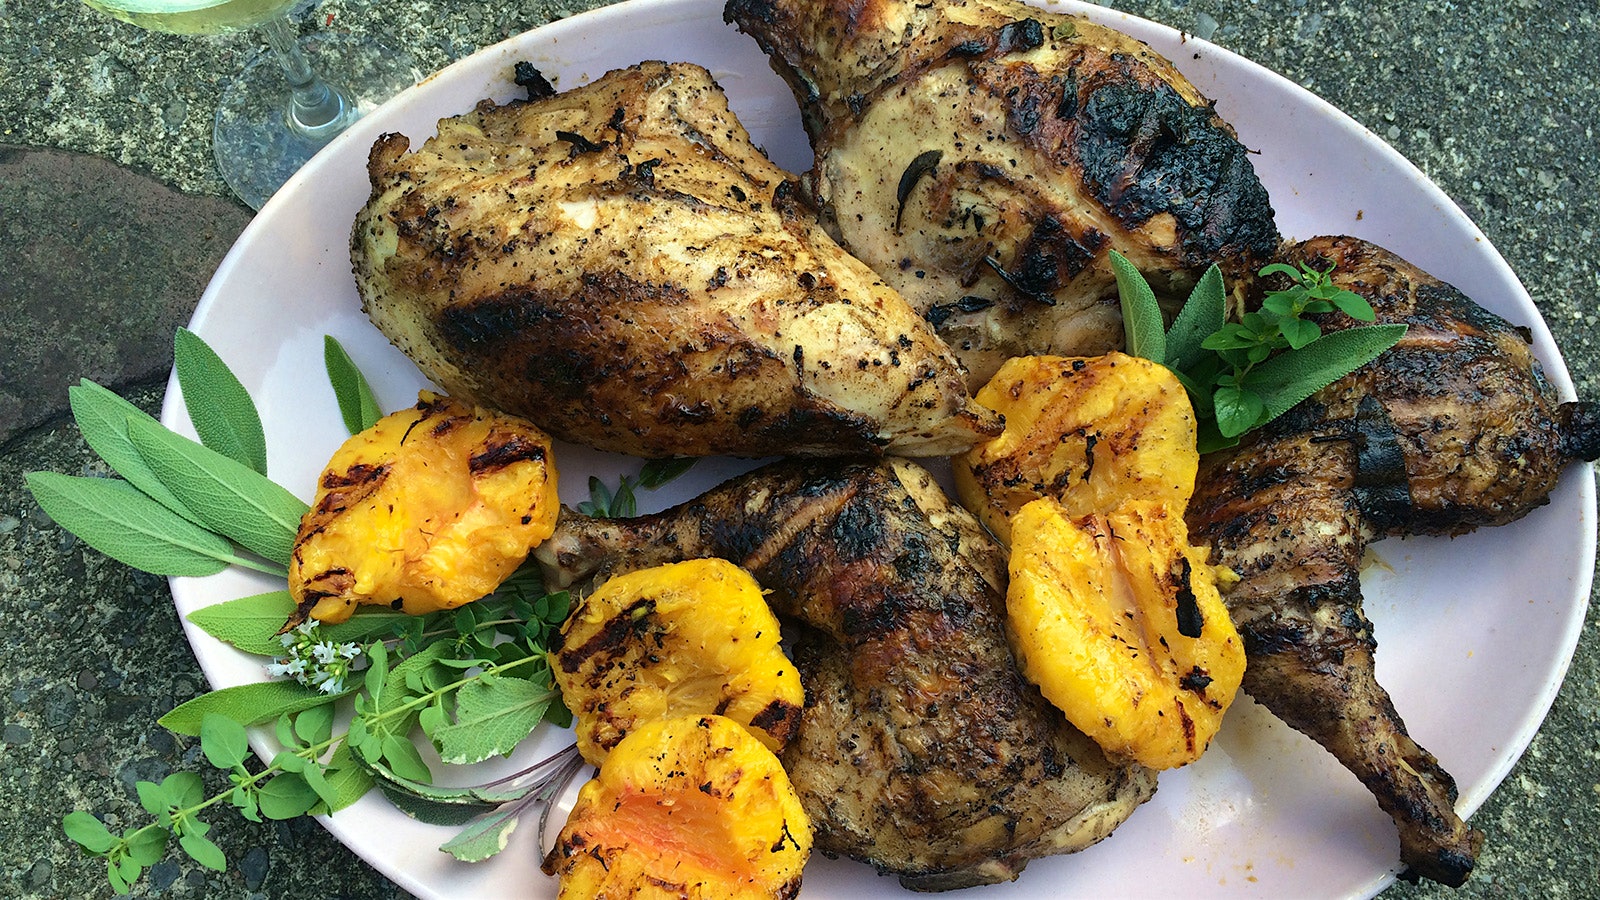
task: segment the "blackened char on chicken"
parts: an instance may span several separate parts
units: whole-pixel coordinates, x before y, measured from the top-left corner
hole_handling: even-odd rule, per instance
[[[1167,61],[1138,40],[1085,19],[1008,0],[729,0],[724,17],[757,40],[798,101],[816,160],[807,180],[826,219],[849,251],[863,260],[928,319],[967,367],[974,390],[1009,357],[1029,354],[1092,355],[1120,346],[1122,319],[1108,253],[1117,249],[1147,276],[1159,297],[1179,301],[1213,261],[1233,280],[1260,268],[1279,243],[1270,203],[1244,148],[1205,97]]]
[[[817,849],[864,860],[916,890],[942,890],[1014,879],[1030,859],[1078,850],[1104,837],[1155,790],[1154,772],[1109,759],[1024,680],[1006,643],[1003,604],[1006,570],[1003,551],[966,511],[950,503],[926,471],[910,462],[858,463],[789,461],[764,467],[661,514],[626,520],[589,519],[564,509],[555,534],[535,552],[552,587],[686,558],[716,555],[752,571],[784,624],[807,694],[800,732],[782,758],[816,830]]]
[[[1230,450],[1205,456],[1187,517],[1194,540],[1212,545],[1215,561],[1236,571],[1243,579],[1225,598],[1248,651],[1244,688],[1277,716],[1322,744],[1363,781],[1399,828],[1402,858],[1413,875],[1459,886],[1470,873],[1483,838],[1455,814],[1456,783],[1431,754],[1414,742],[1374,673],[1375,634],[1363,610],[1359,573],[1365,545],[1386,535],[1459,533],[1516,519],[1545,502],[1567,462],[1600,454],[1600,433],[1592,404],[1558,403],[1531,351],[1526,334],[1388,251],[1352,237],[1322,237],[1286,248],[1285,261],[1333,270],[1333,281],[1371,301],[1379,322],[1407,324],[1401,343],[1353,374],[1324,389]],[[1334,313],[1322,323],[1326,331],[1358,324]]]

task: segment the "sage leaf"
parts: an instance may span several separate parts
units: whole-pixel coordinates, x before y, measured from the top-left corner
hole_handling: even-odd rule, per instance
[[[190,419],[203,445],[263,475],[267,472],[266,445],[261,421],[253,400],[234,374],[214,351],[199,336],[184,328],[178,328],[174,342],[174,365]]]
[[[687,472],[698,461],[693,457],[672,457],[646,461],[642,466],[638,481],[640,487],[653,490],[661,487]]]
[[[1198,365],[1206,356],[1202,343],[1205,338],[1223,327],[1226,315],[1226,299],[1224,282],[1219,268],[1214,264],[1209,267],[1196,284],[1166,334],[1166,365],[1176,371],[1186,371]]]
[[[422,796],[400,785],[411,780],[393,778],[393,773],[379,765],[372,767],[379,776],[376,783],[386,798],[398,809],[410,817],[429,824],[452,826],[464,825],[493,807],[489,804],[464,801],[456,802],[442,801]]]
[[[309,509],[301,500],[257,471],[157,425],[130,419],[127,426],[130,440],[164,484],[208,527],[264,558],[287,567],[301,516]]]
[[[230,769],[243,763],[249,752],[248,737],[244,727],[232,719],[215,713],[202,715],[200,734],[202,750],[208,761],[215,767],[222,769]]]
[[[92,814],[82,810],[77,810],[62,817],[62,828],[66,835],[86,851],[95,855],[104,855],[117,842],[105,825]]]
[[[253,683],[224,688],[198,696],[180,705],[159,719],[158,724],[178,734],[198,736],[206,713],[212,713],[224,716],[242,725],[250,725],[275,719],[280,716],[331,702],[335,698],[356,690],[354,685],[337,694],[323,693],[293,681],[286,680]]]
[[[1361,367],[1397,343],[1406,334],[1407,326],[1400,324],[1355,327],[1328,333],[1295,353],[1276,356],[1257,366],[1247,378],[1248,385],[1263,400],[1267,422],[1282,414],[1315,392]]]
[[[444,761],[453,764],[476,763],[497,755],[506,755],[539,725],[554,694],[550,686],[519,677],[499,676],[468,681],[457,691],[454,721],[436,728],[429,734]]]
[[[370,385],[338,340],[331,335],[325,335],[324,348],[324,362],[344,424],[352,436],[372,427],[383,415]]]
[[[185,617],[206,633],[245,652],[263,656],[276,657],[284,654],[284,646],[277,632],[295,609],[295,604],[286,589],[234,599],[195,610]]]
[[[505,849],[513,832],[519,823],[522,806],[518,804],[508,804],[500,809],[480,817],[470,823],[439,849],[464,862],[480,862],[492,857]]]
[[[1133,264],[1117,251],[1110,251],[1109,257],[1117,283],[1124,321],[1126,352],[1161,364],[1166,363],[1166,334],[1161,308],[1146,280]]]
[[[172,576],[207,576],[221,571],[231,563],[241,562],[232,545],[222,537],[190,521],[121,480],[72,476],[49,472],[26,473],[25,482],[37,503],[54,521],[98,551],[129,566],[152,574]]]
[[[139,418],[155,423],[155,419],[119,395],[91,381],[85,379],[68,389],[69,403],[78,427],[86,442],[110,468],[136,488],[164,506],[192,521],[199,522],[161,482],[127,437],[127,423],[130,418]]]

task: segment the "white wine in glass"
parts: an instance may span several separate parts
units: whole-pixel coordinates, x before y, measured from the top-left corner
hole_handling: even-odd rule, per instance
[[[408,55],[372,40],[319,35],[299,42],[288,15],[308,0],[82,0],[87,6],[147,30],[201,35],[258,28],[272,49],[253,60],[225,89],[214,120],[213,149],[218,168],[231,190],[256,210],[317,151],[363,113],[412,84],[418,75]],[[315,54],[318,68],[311,67],[310,55]]]

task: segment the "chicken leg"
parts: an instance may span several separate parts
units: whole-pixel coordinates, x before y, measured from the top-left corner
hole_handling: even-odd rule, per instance
[[[1248,653],[1244,689],[1284,721],[1318,741],[1360,778],[1399,827],[1402,859],[1414,875],[1457,886],[1470,874],[1483,838],[1455,813],[1456,783],[1432,755],[1415,743],[1373,671],[1376,640],[1363,609],[1359,573],[1365,545],[1388,534],[1454,534],[1515,519],[1542,504],[1569,460],[1600,456],[1600,433],[1592,404],[1557,403],[1522,333],[1461,294],[1383,249],[1355,238],[1316,238],[1288,249],[1285,261],[1333,269],[1334,282],[1370,300],[1380,322],[1408,324],[1403,341],[1367,366],[1334,383],[1229,450],[1205,456],[1187,516],[1194,541],[1212,545],[1215,562],[1233,569],[1243,579],[1225,598]],[[1356,324],[1339,313],[1322,322],[1326,331]]]

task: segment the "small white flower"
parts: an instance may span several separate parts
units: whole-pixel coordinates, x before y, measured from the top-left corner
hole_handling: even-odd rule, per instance
[[[338,647],[339,655],[348,660],[352,660],[361,654],[362,648],[358,645],[352,642],[346,642]]]
[[[273,677],[282,677],[289,674],[289,663],[285,660],[277,660],[266,665],[265,668],[268,674]]]
[[[333,662],[337,657],[337,649],[333,644],[323,641],[315,644],[311,649],[312,654],[316,662],[321,665],[326,665]]]

